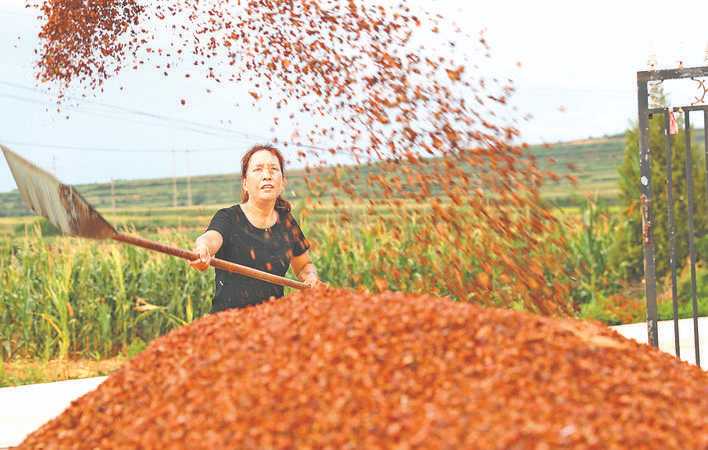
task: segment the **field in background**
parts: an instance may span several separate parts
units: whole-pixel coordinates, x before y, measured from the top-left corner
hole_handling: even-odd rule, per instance
[[[611,202],[616,198],[617,168],[622,159],[624,137],[622,135],[556,144],[547,148],[543,146],[531,146],[531,153],[539,157],[541,167],[556,172],[559,176],[574,175],[578,177],[578,184],[575,188],[565,178],[556,183],[549,183],[544,190],[545,197],[561,206],[579,203],[577,196],[583,193],[595,193]],[[187,180],[184,176],[174,179],[170,178],[143,180],[116,180],[112,189],[110,183],[80,185],[76,186],[83,196],[98,209],[106,213],[112,211],[114,202],[120,216],[152,217],[156,222],[163,221],[170,224],[177,223],[176,217],[182,215],[183,209],[173,209],[170,215],[167,211],[174,206],[174,185],[176,180],[176,203],[178,207],[189,207]],[[238,198],[240,177],[237,173],[191,177],[191,205],[196,206],[233,204]],[[16,216],[29,214],[16,192],[0,193],[0,216]],[[287,172],[289,184],[286,197],[295,203],[306,195],[304,170],[291,170]],[[363,175],[377,169],[376,165],[357,167],[351,170]],[[9,220],[0,221],[0,232],[7,231]],[[355,188],[364,190],[365,176]],[[187,213],[190,218],[198,214],[198,208]],[[204,210],[213,211],[213,206]],[[575,166],[572,170],[568,164]]]
[[[112,189],[110,183],[80,185],[76,186],[83,196],[93,205],[114,225],[119,228],[151,233],[166,228],[190,230],[203,228],[217,209],[238,202],[240,177],[237,173],[191,177],[191,207],[188,200],[187,179],[183,177],[145,180],[115,181]],[[574,187],[565,177],[557,182],[550,182],[544,187],[543,194],[545,199],[569,212],[577,209],[585,195],[592,195],[609,204],[615,203],[617,198],[617,166],[621,163],[624,141],[622,135],[556,144],[549,147],[533,146],[530,151],[539,157],[542,168],[552,170],[562,177],[573,174],[579,181]],[[16,190],[9,193],[0,193],[0,235],[24,235],[32,224],[39,224],[43,229],[43,235],[53,235],[56,231],[41,218],[33,217],[23,204]],[[298,208],[303,207],[306,191],[304,170],[292,170],[287,173],[289,185],[286,197]],[[312,212],[317,217],[325,218],[335,213],[335,207],[328,207],[325,199],[325,205]],[[356,170],[360,175],[376,170],[376,166],[358,166]],[[348,203],[346,207],[355,212],[364,212],[367,206]],[[365,190],[363,175],[356,188]],[[176,193],[177,207],[173,207]]]

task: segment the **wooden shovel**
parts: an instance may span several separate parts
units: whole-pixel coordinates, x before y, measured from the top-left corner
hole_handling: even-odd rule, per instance
[[[71,186],[63,184],[54,176],[29,162],[4,146],[0,145],[17,185],[22,198],[32,211],[45,217],[64,234],[68,235],[101,240],[110,239],[193,261],[199,258],[196,253],[134,236],[119,233]],[[213,257],[209,263],[213,267],[275,284],[300,289],[308,287],[304,283]]]

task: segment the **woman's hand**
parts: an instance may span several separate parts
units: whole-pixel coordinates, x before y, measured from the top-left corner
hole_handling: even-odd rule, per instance
[[[216,255],[223,244],[223,238],[219,231],[213,230],[208,230],[195,240],[195,245],[193,252],[197,254],[198,258],[189,262],[190,266],[195,269],[201,271],[205,271],[209,266],[212,259],[212,255]]]
[[[300,280],[310,288],[326,286],[326,284],[319,280],[316,269],[313,263],[311,262],[308,251],[307,251],[300,255],[292,258],[291,262],[293,271]]]
[[[317,272],[308,272],[310,273],[303,274],[302,282],[308,286],[308,288],[312,288],[325,286],[325,283],[324,283],[320,280],[319,279],[316,273]]]
[[[195,260],[189,262],[190,266],[195,269],[201,271],[205,271],[209,266],[212,257],[206,244],[199,242],[195,247],[193,251],[198,254],[199,258]]]

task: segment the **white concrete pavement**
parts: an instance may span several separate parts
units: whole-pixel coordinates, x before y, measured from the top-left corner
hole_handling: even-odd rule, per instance
[[[29,434],[64,411],[73,401],[96,388],[106,377],[91,378],[29,385],[14,387],[0,388],[0,449],[19,445]]]
[[[76,399],[96,388],[106,377],[92,378],[5,388],[0,388],[0,450],[18,445],[33,431],[65,410]],[[681,319],[679,323],[681,358],[691,363],[695,363],[695,351],[692,319]],[[624,336],[643,343],[647,342],[647,323],[638,323],[611,327]],[[660,349],[674,355],[673,321],[663,321],[658,324]],[[702,368],[708,367],[708,317],[699,318],[700,356]]]
[[[695,352],[693,319],[680,319],[678,322],[680,348],[679,346],[680,359],[688,362],[692,364],[696,364]],[[665,352],[675,356],[674,331],[674,325],[672,320],[658,322],[658,333],[659,349]],[[645,344],[648,342],[648,330],[646,322],[630,324],[609,327],[626,337]],[[708,371],[708,317],[698,317],[698,331],[701,367]]]

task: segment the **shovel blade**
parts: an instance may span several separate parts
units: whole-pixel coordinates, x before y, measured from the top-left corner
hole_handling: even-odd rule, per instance
[[[21,197],[27,206],[38,215],[44,216],[64,234],[96,239],[105,239],[116,235],[116,230],[71,186],[62,184],[58,179],[48,172],[34,165],[6,147],[0,145],[6,160],[16,182]]]

